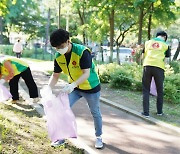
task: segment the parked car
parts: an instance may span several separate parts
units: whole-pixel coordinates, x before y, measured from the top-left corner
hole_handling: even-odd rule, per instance
[[[132,62],[132,56],[135,52],[132,48],[120,47],[119,50],[119,54],[120,62],[123,63],[128,62]],[[104,57],[109,57],[104,59],[109,59],[110,55],[110,47],[104,46],[102,46],[103,50],[103,53]],[[113,59],[114,61],[117,57],[117,51],[116,47],[113,47]]]

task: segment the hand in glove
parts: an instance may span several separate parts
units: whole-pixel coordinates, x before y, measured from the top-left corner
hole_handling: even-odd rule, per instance
[[[49,85],[45,85],[45,87],[44,85],[42,89],[40,89],[40,93],[42,97],[45,97],[52,94],[52,91],[50,86]]]
[[[4,84],[6,81],[4,79],[0,79],[0,84]]]
[[[76,82],[72,82],[74,83],[68,84],[62,89],[62,92],[66,93],[70,93],[74,90],[75,86],[76,88],[77,86]]]

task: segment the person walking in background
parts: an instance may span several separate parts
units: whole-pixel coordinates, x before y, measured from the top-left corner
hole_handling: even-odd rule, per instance
[[[23,48],[22,44],[19,39],[18,39],[16,43],[15,43],[13,47],[13,51],[16,55],[17,58],[21,58],[21,53],[22,55]]]
[[[167,38],[167,33],[163,31],[161,31],[156,34],[156,38],[154,38],[150,40],[145,42],[145,47],[143,51],[144,60],[143,61],[143,75],[142,79],[143,93],[143,110],[142,115],[146,117],[149,117],[149,100],[150,88],[152,77],[154,77],[155,82],[157,90],[157,115],[159,115],[159,116],[163,115],[163,83],[164,79],[165,61],[165,57],[169,57],[170,55],[170,51],[168,46],[166,42]]]
[[[33,98],[33,101],[36,102],[38,101],[38,90],[31,73],[31,71],[27,63],[17,58],[10,58],[5,57],[0,59],[0,79],[2,78],[9,82],[10,90],[10,92],[12,96],[12,103],[17,103],[18,99],[19,101],[18,84],[20,77],[22,77],[26,84],[28,88],[29,92],[30,98]]]
[[[52,88],[54,87],[58,80],[61,72],[64,72],[69,78],[69,84],[66,85],[62,90],[62,92],[67,93],[69,93],[69,96],[70,106],[73,106],[77,100],[79,100],[83,96],[86,100],[94,120],[96,140],[95,143],[95,147],[98,148],[103,148],[103,144],[101,134],[102,136],[102,118],[100,110],[100,103],[99,99],[100,95],[100,81],[95,69],[95,66],[92,60],[91,52],[88,48],[84,46],[79,44],[71,43],[69,39],[69,32],[66,31],[62,29],[58,29],[53,32],[50,37],[50,41],[51,45],[55,48],[57,52],[55,57],[56,57],[54,61],[54,72],[51,77],[48,85]],[[52,146],[56,146],[62,144],[62,141],[57,141],[51,144]]]

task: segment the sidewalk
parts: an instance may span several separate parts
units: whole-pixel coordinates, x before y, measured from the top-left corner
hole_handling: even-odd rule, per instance
[[[173,131],[164,127],[156,125],[151,122],[156,119],[149,119],[150,123],[141,118],[137,117],[140,114],[121,106],[118,107],[115,103],[105,99],[101,97],[101,108],[103,119],[103,141],[105,145],[104,149],[100,150],[96,150],[94,147],[95,136],[94,135],[94,126],[92,118],[88,108],[84,99],[82,99],[75,104],[72,109],[76,117],[77,124],[78,128],[78,140],[72,140],[73,143],[85,149],[88,153],[109,154],[113,154],[142,153],[148,154],[152,153],[165,154],[176,154],[180,153],[180,149],[179,145],[180,139],[180,135],[177,131]],[[39,89],[43,87],[42,86],[47,84],[49,77],[44,72],[43,74],[42,69],[47,68],[43,71],[53,70],[53,63],[47,65],[48,69],[43,62],[42,64],[33,62],[31,62],[30,65],[35,80],[37,84]],[[35,104],[34,107],[43,115],[43,110],[40,105]],[[54,91],[57,94],[59,91],[59,87],[62,86],[59,82]],[[26,87],[22,85],[26,92]],[[105,105],[103,102],[109,103]],[[123,111],[118,109],[123,109]],[[116,108],[112,107],[116,106]]]

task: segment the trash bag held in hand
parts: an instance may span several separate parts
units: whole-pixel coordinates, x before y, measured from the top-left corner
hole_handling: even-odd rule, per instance
[[[155,83],[154,77],[152,77],[152,79],[150,89],[150,94],[155,95],[153,96],[157,96],[156,84]]]
[[[4,85],[0,83],[0,102],[2,102],[8,100],[10,98],[12,98],[12,96],[8,90]]]
[[[47,123],[48,133],[50,138],[52,142],[56,142],[54,141],[70,138],[76,138],[77,136],[77,128],[76,124],[75,117],[70,107],[69,102],[68,94],[62,94],[60,93],[57,97],[53,94],[52,93],[51,89],[46,87],[44,91],[42,89],[41,93],[42,97],[42,101],[41,101],[44,107],[45,115],[46,113]]]

